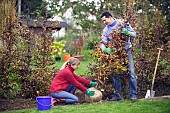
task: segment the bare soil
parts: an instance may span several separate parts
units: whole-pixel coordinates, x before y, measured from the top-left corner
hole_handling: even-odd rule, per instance
[[[0,105],[0,111],[11,110],[25,109],[30,108],[35,108],[36,106],[36,100],[34,99],[24,99],[18,98],[20,99],[10,100],[1,100],[0,103],[1,107]]]

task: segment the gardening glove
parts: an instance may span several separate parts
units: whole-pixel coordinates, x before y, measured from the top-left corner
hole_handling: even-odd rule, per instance
[[[127,35],[128,36],[132,36],[133,34],[125,28],[122,28],[121,33]]]
[[[95,91],[93,91],[89,89],[87,89],[86,92],[87,95],[90,96],[94,96]]]
[[[105,53],[110,54],[114,52],[111,48],[106,48],[106,47],[102,49],[102,52],[107,52]]]
[[[97,84],[97,82],[90,81],[90,86],[96,86]]]

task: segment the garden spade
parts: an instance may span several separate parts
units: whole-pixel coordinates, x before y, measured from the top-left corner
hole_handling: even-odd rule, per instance
[[[147,94],[146,92],[145,98],[150,98],[154,97],[155,93],[155,91],[153,91],[154,84],[156,73],[159,60],[161,50],[164,50],[160,48],[157,49],[159,50],[157,59],[155,68],[153,77],[152,81],[151,90],[147,90]]]

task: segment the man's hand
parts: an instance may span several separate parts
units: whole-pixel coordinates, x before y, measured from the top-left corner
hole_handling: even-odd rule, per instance
[[[90,81],[90,86],[96,86],[97,84],[97,82]]]
[[[110,54],[114,52],[111,48],[104,48],[103,47],[102,52],[107,52],[105,53]]]
[[[122,28],[121,33],[127,35],[128,36],[132,36],[133,34],[125,28]]]
[[[87,89],[86,92],[87,95],[90,96],[94,96],[95,91],[93,91],[89,89]]]

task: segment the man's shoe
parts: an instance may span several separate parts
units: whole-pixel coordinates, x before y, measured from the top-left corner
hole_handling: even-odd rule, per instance
[[[131,97],[130,100],[135,101],[138,99],[135,97]]]
[[[109,100],[111,101],[116,101],[123,100],[123,98],[114,98],[114,97]]]
[[[117,101],[119,99],[115,98],[111,98],[110,101]]]

